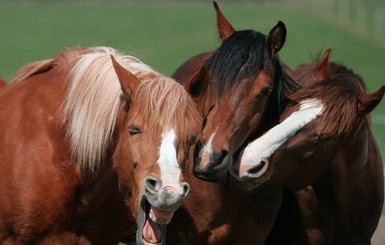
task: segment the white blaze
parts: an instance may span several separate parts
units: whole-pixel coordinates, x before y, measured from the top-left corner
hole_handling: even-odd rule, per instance
[[[200,154],[201,160],[200,164],[199,165],[201,169],[205,168],[210,161],[210,156],[211,156],[213,152],[212,145],[212,141],[215,136],[216,132],[216,129],[215,131],[210,137],[207,143],[202,149]]]
[[[300,102],[300,106],[299,110],[293,113],[281,123],[271,129],[259,138],[248,144],[244,151],[240,162],[239,171],[240,178],[249,175],[247,171],[259,165],[261,161],[270,157],[274,152],[278,148],[298,131],[322,113],[323,109],[323,105],[319,99],[308,99]]]
[[[212,154],[213,150],[212,149],[212,141],[215,136],[216,132],[216,129],[215,131],[210,137],[207,143],[203,148],[202,150],[204,154],[205,153]]]
[[[178,163],[176,150],[175,145],[175,141],[176,135],[174,129],[170,129],[162,134],[162,141],[160,146],[158,164],[160,168],[160,176],[162,183],[162,187],[169,186],[174,188],[178,190],[181,188],[180,179],[181,171]]]

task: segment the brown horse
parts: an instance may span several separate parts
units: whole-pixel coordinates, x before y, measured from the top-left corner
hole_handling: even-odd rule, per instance
[[[182,86],[154,71],[134,57],[122,54],[111,48],[100,47],[95,48],[67,50],[51,60],[37,63],[27,69],[30,74],[18,74],[20,79],[7,87],[0,98],[0,175],[0,243],[5,244],[115,244],[125,236],[132,236],[137,227],[137,244],[165,244],[164,229],[183,199],[189,191],[189,185],[183,181],[182,171],[188,158],[189,146],[193,143],[201,124],[201,118],[194,102]]]
[[[379,150],[370,128],[369,114],[378,104],[385,94],[385,85],[375,92],[367,95],[364,81],[345,66],[328,61],[329,49],[321,61],[299,67],[294,73],[295,77],[304,88],[290,96],[295,103],[288,106],[283,114],[281,123],[247,146],[240,161],[233,172],[240,181],[247,182],[248,188],[268,184],[282,184],[294,190],[301,190],[296,193],[310,244],[370,244],[370,239],[377,226],[383,205],[383,167]]]
[[[235,154],[252,134],[257,134],[276,120],[278,121],[279,109],[284,99],[297,86],[285,74],[276,54],[283,45],[286,32],[284,24],[281,22],[271,30],[268,37],[254,30],[235,31],[220,11],[218,6],[214,3],[217,14],[217,24],[222,44],[215,52],[201,54],[187,61],[174,73],[173,77],[180,82],[185,83],[186,88],[194,98],[203,117],[201,145],[197,146],[195,158],[194,174],[201,179],[194,178],[193,173],[186,172],[185,177],[191,185],[189,197],[184,201],[181,209],[175,214],[174,219],[168,228],[168,240],[173,244],[263,244],[271,228],[281,201],[281,189],[273,186],[268,187],[252,192],[248,192],[235,188],[226,176]],[[218,183],[204,182],[200,179],[214,181],[222,181]]]
[[[177,70],[172,77],[183,84],[196,101],[199,109],[204,118],[201,141],[196,149],[194,160],[194,172],[197,177],[211,181],[217,181],[226,176],[227,172],[231,166],[234,154],[238,151],[247,138],[264,130],[274,122],[278,121],[280,110],[287,95],[299,88],[286,74],[278,58],[277,54],[284,44],[286,35],[286,27],[281,21],[272,29],[267,37],[261,33],[251,30],[235,31],[229,22],[220,11],[218,5],[214,2],[217,15],[217,23],[219,35],[222,44],[214,53],[204,53],[190,59]]]

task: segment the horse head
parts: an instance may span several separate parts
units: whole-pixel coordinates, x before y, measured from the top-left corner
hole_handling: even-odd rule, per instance
[[[303,188],[317,180],[326,170],[331,162],[346,145],[351,145],[358,140],[364,140],[369,124],[367,115],[378,105],[384,95],[385,85],[373,93],[367,94],[364,82],[360,77],[344,66],[333,62],[329,62],[328,57],[331,50],[327,50],[320,61],[309,64],[303,65],[294,72],[303,88],[291,95],[292,103],[287,106],[281,117],[281,123],[271,129],[259,138],[249,144],[245,149],[241,158],[234,167],[233,175],[239,180],[245,189],[251,189],[265,183],[276,184],[283,184],[293,189]]]
[[[268,36],[252,30],[236,31],[220,11],[218,5],[214,2],[217,15],[217,22],[219,37],[222,44],[204,63],[185,86],[197,103],[203,119],[200,141],[198,142],[194,155],[194,174],[199,178],[211,181],[217,181],[226,175],[232,164],[234,156],[250,135],[259,130],[262,124],[267,121],[265,112],[270,111],[268,117],[278,119],[277,104],[281,99],[284,87],[280,81],[284,79],[283,69],[278,59],[277,54],[284,44],[286,35],[285,25],[281,21],[272,28]],[[274,108],[271,112],[268,108]]]
[[[171,79],[162,76],[154,72],[148,72],[133,74],[118,63],[112,55],[113,65],[120,82],[123,93],[122,98],[124,105],[119,112],[118,129],[116,133],[116,149],[114,153],[114,164],[117,170],[119,184],[125,195],[125,201],[133,214],[138,225],[137,240],[138,244],[165,244],[165,225],[169,223],[174,213],[188,193],[190,188],[188,183],[184,182],[182,172],[186,167],[189,154],[189,149],[199,131],[200,121],[200,116],[195,104],[183,87]]]

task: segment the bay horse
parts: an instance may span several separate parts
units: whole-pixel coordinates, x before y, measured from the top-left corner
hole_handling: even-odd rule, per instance
[[[214,52],[206,52],[192,58],[179,67],[172,77],[183,84],[196,101],[200,112],[204,117],[200,141],[196,149],[194,160],[194,172],[197,177],[206,180],[215,182],[226,176],[227,172],[232,164],[233,157],[248,137],[262,131],[278,120],[279,114],[286,97],[298,88],[297,84],[287,76],[277,55],[284,44],[286,36],[286,28],[283,22],[279,21],[270,31],[268,36],[253,30],[236,31],[222,13],[216,2],[214,2],[217,18],[217,24],[219,35],[222,45]]]
[[[188,159],[189,147],[193,144],[201,125],[201,118],[193,100],[180,84],[158,73],[136,58],[107,47],[68,49],[54,58],[28,67],[28,74],[18,74],[19,79],[6,87],[0,98],[0,244],[116,244],[126,236],[136,237],[137,244],[165,244],[165,227],[189,191],[189,184],[184,182],[182,172]]]
[[[379,149],[371,131],[369,113],[379,104],[385,93],[385,84],[375,92],[367,94],[365,84],[361,77],[343,65],[328,61],[330,50],[327,50],[320,61],[301,66],[294,72],[294,78],[304,87],[290,96],[294,103],[287,106],[281,118],[281,123],[248,145],[232,173],[249,188],[272,184],[281,184],[297,191],[296,196],[306,229],[309,244],[370,244],[370,240],[377,226],[381,214],[384,197],[383,167]]]
[[[175,215],[173,221],[168,227],[167,240],[174,244],[263,244],[274,222],[281,199],[281,189],[274,186],[259,189],[251,192],[243,191],[235,187],[227,177],[227,172],[231,165],[234,157],[248,138],[270,126],[274,121],[278,121],[279,111],[287,95],[297,88],[296,84],[287,77],[280,63],[277,53],[284,44],[286,33],[286,29],[282,21],[273,27],[268,36],[254,30],[236,31],[220,11],[218,5],[214,2],[216,12],[218,32],[222,45],[214,52],[202,53],[185,62],[171,77],[182,83],[196,101],[203,120],[200,142],[196,147],[194,157],[195,161],[193,166],[185,174],[185,179],[189,182],[191,187],[189,197],[184,200],[182,207]]]

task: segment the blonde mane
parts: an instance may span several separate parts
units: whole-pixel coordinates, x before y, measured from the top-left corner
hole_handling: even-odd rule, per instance
[[[69,86],[64,108],[68,129],[67,133],[69,138],[72,152],[81,166],[93,170],[105,160],[107,150],[111,143],[119,110],[122,108],[121,87],[111,61],[111,53],[119,63],[142,81],[134,96],[137,103],[144,108],[134,117],[142,117],[143,121],[154,127],[151,129],[155,131],[157,127],[175,127],[178,136],[184,137],[188,134],[198,132],[200,125],[200,117],[193,101],[181,85],[172,80],[157,73],[133,56],[124,55],[111,48],[100,47],[91,49],[80,57],[69,75]]]
[[[64,68],[68,66],[73,60],[77,59],[80,55],[85,53],[88,50],[79,48],[77,49],[68,49],[60,53],[54,58],[43,60],[32,62],[21,67],[16,73],[9,84],[14,85],[20,82],[32,76],[42,73],[47,72],[54,68]]]

